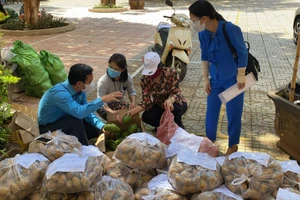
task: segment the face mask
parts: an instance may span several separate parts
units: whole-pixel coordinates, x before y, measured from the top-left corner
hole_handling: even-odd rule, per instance
[[[120,76],[121,72],[119,71],[117,71],[113,69],[110,67],[107,68],[108,75],[112,78],[116,78]]]
[[[93,82],[90,83],[92,84],[85,84],[85,89],[81,90],[84,92],[88,95],[94,91],[95,91],[95,83]]]
[[[198,32],[203,32],[201,31],[205,30],[205,23],[201,24],[200,25],[200,20],[195,20],[197,21],[192,22],[192,24],[191,24],[195,31]]]

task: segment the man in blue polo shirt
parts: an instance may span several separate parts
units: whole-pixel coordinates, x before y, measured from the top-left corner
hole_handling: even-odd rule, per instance
[[[102,107],[104,102],[118,101],[118,98],[122,97],[122,92],[115,92],[101,97],[87,103],[86,92],[94,87],[93,84],[93,69],[87,65],[78,63],[72,66],[69,71],[68,80],[57,84],[48,90],[43,96],[40,101],[38,111],[38,121],[40,132],[41,134],[50,131],[54,131],[60,129],[66,134],[76,136],[83,145],[88,145],[88,139],[99,136],[105,124],[94,114],[95,111]]]

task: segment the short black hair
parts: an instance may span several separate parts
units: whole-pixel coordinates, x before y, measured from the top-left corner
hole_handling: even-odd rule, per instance
[[[75,64],[70,68],[70,69],[68,77],[69,82],[71,85],[75,85],[78,81],[80,81],[84,83],[87,79],[87,75],[91,75],[93,71],[93,68],[85,64],[79,63]]]
[[[126,82],[128,80],[128,76],[127,63],[126,59],[124,55],[119,53],[114,53],[110,58],[108,62],[110,64],[112,62],[116,64],[117,66],[123,70],[120,75],[119,81],[122,82]]]

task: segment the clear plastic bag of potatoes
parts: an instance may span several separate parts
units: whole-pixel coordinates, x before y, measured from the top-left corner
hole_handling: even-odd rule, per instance
[[[8,158],[0,162],[0,175],[1,173],[0,182],[0,200],[18,200],[22,199],[28,195],[40,184],[48,166],[50,162],[47,158],[40,154],[34,153],[28,153],[30,154],[17,155],[13,158]]]
[[[71,195],[74,195],[72,194],[58,193],[51,193],[47,191],[44,187],[40,186],[38,188],[31,193],[28,197],[31,200],[69,200]]]
[[[95,199],[108,200],[134,200],[134,194],[132,189],[128,184],[121,181],[119,179],[115,179],[109,176],[103,176],[100,181],[96,184],[95,195]]]
[[[292,160],[288,161],[285,161],[281,162],[281,164],[284,175],[283,183],[281,187],[284,188],[292,188],[296,190],[300,191],[300,167],[297,162],[298,161]]]
[[[184,195],[194,193],[207,191],[212,190],[220,186],[223,182],[223,178],[221,174],[220,167],[219,163],[216,160],[205,153],[194,152],[189,149],[182,149],[178,154],[173,160],[169,169],[168,174],[169,181],[174,188],[179,192]]]
[[[91,191],[94,186],[98,180],[102,177],[104,164],[103,163],[106,157],[107,156],[100,152],[95,152],[87,151],[83,149],[83,154],[79,155],[74,153],[68,153],[57,159],[50,164],[43,181],[44,186],[49,192],[64,193],[75,193],[83,191]],[[90,146],[86,148],[91,148]]]
[[[135,194],[135,200],[143,200],[144,195],[145,196],[148,196],[150,194],[150,190],[149,188],[145,186],[145,187],[140,188],[136,190],[134,196]]]
[[[68,200],[95,200],[95,192],[93,191],[89,191],[85,192],[81,192],[76,194],[71,197],[70,196]]]
[[[45,133],[39,136],[40,140],[33,140],[29,145],[29,150],[27,150],[31,153],[40,153],[46,156],[50,161],[54,161],[56,159],[61,157],[66,153],[70,153],[74,151],[74,149],[81,150],[82,146],[81,144],[75,136],[67,135],[62,132],[58,129],[57,131]]]
[[[141,187],[145,184],[149,182],[153,177],[157,175],[157,171],[155,169],[145,170],[134,170],[123,164],[119,161],[115,160],[108,166],[106,174],[112,177],[120,180],[130,185],[132,188],[134,190]]]
[[[188,199],[175,190],[169,182],[168,179],[168,175],[166,174],[160,174],[153,178],[148,184],[148,195],[145,195],[141,197],[144,200],[186,200]]]
[[[226,187],[230,189],[233,193],[241,195],[245,199],[263,199],[267,196],[276,191],[283,182],[283,175],[282,168],[278,162],[269,155],[264,153],[260,153],[236,152],[225,158],[225,160],[221,168],[222,173],[225,181]]]
[[[147,133],[135,133],[137,134],[132,134],[123,140],[118,146],[113,157],[119,160],[124,164],[134,169],[148,170],[162,167],[164,165],[166,157],[165,154],[166,150],[166,146],[156,138],[151,135]]]
[[[224,185],[223,185],[218,188],[217,188],[212,191],[208,191],[201,193],[196,193],[192,195],[191,200],[227,200],[243,200],[243,198],[238,195],[237,195],[233,193]]]

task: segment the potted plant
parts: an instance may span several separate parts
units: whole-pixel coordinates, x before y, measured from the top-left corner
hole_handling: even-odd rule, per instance
[[[300,40],[298,40],[297,48],[294,66],[292,81],[283,88],[276,91],[272,91],[267,94],[268,97],[272,99],[275,105],[276,110],[275,121],[275,130],[278,135],[280,139],[277,144],[283,150],[290,155],[290,156],[300,162],[300,106],[296,100],[300,100],[300,95],[294,92],[300,89],[300,85],[296,83],[300,50]]]
[[[129,0],[130,9],[144,9],[145,1],[146,0]]]

